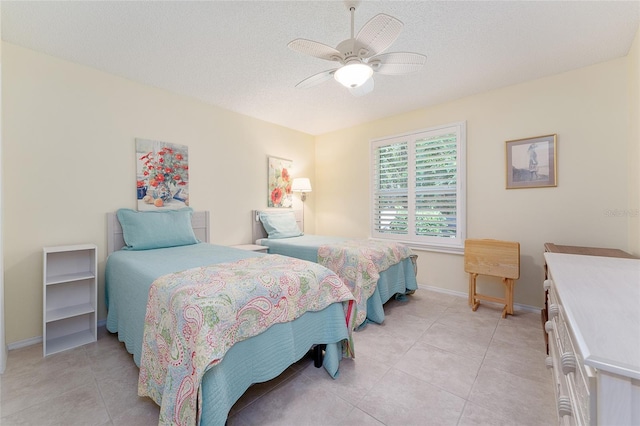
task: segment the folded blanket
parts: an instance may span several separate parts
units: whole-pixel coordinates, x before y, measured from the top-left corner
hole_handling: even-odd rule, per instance
[[[336,272],[349,288],[354,296],[356,304],[356,312],[355,327],[359,326],[365,322],[367,314],[367,299],[374,293],[381,272],[411,256],[412,252],[410,248],[400,243],[372,240],[351,240],[320,246],[318,250],[318,263]]]
[[[226,352],[233,344],[261,333],[274,324],[293,321],[308,311],[319,311],[336,302],[344,302],[346,314],[354,297],[339,277],[328,269],[314,263],[278,255],[247,258],[236,262],[194,268],[160,277],[151,285],[147,304],[138,390],[139,396],[150,396],[160,407],[160,424],[191,425],[197,424],[202,402],[200,385],[204,373],[222,360]],[[352,353],[352,347],[346,346],[345,355]]]

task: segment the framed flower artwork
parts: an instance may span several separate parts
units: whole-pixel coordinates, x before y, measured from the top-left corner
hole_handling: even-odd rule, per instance
[[[136,139],[137,182],[136,182],[138,210],[179,209],[189,205],[188,148],[187,146],[158,141],[142,139]]]
[[[291,190],[292,180],[290,173],[292,166],[292,161],[286,159],[275,157],[268,157],[268,207],[284,208],[288,208],[292,207],[292,194]]]

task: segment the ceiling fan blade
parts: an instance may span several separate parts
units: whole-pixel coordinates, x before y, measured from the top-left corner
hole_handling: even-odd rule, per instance
[[[295,88],[309,88],[316,85],[321,83],[333,77],[334,74],[337,69],[330,69],[332,70],[327,70],[311,76],[307,78],[296,84]]]
[[[342,55],[338,50],[322,43],[304,39],[295,39],[288,44],[289,48],[297,52],[319,58],[332,61],[334,60],[339,61]]]
[[[405,74],[417,71],[422,68],[426,60],[426,56],[417,53],[403,52],[392,52],[373,57],[369,59],[368,63],[374,71],[381,74],[394,75]]]
[[[358,33],[355,40],[359,42],[366,51],[361,57],[366,58],[382,53],[385,50],[397,39],[403,27],[403,23],[395,18],[385,14],[378,14],[366,23]]]
[[[360,86],[353,88],[348,88],[352,95],[358,97],[365,95],[373,91],[374,87],[374,81],[373,77],[370,77],[367,81]]]

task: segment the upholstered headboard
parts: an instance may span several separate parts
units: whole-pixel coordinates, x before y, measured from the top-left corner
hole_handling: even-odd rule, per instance
[[[277,214],[277,213],[292,212],[294,213],[296,219],[296,223],[302,232],[304,229],[304,225],[303,214],[302,210],[282,209],[262,209],[260,210],[252,210],[251,218],[252,224],[252,243],[255,243],[258,239],[267,238],[268,235],[263,226],[258,216],[259,212],[265,212]]]
[[[115,212],[109,212],[107,215],[107,255],[108,255],[117,250],[119,250],[126,245],[124,241],[122,228]],[[194,211],[192,217],[192,227],[196,238],[202,242],[209,242],[209,211],[202,211],[198,212]]]

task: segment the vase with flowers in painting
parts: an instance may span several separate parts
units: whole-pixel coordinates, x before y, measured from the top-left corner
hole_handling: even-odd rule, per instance
[[[155,186],[152,187],[152,197],[155,199],[160,199],[164,202],[168,201],[172,198],[172,194],[169,185],[165,182],[157,182]]]
[[[172,199],[173,195],[172,188],[178,190],[187,185],[188,177],[188,165],[183,155],[169,146],[165,146],[156,152],[149,152],[139,157],[143,162],[143,168],[142,172],[144,177],[148,181],[146,196],[142,199],[148,204],[152,204],[157,207],[161,207]]]

